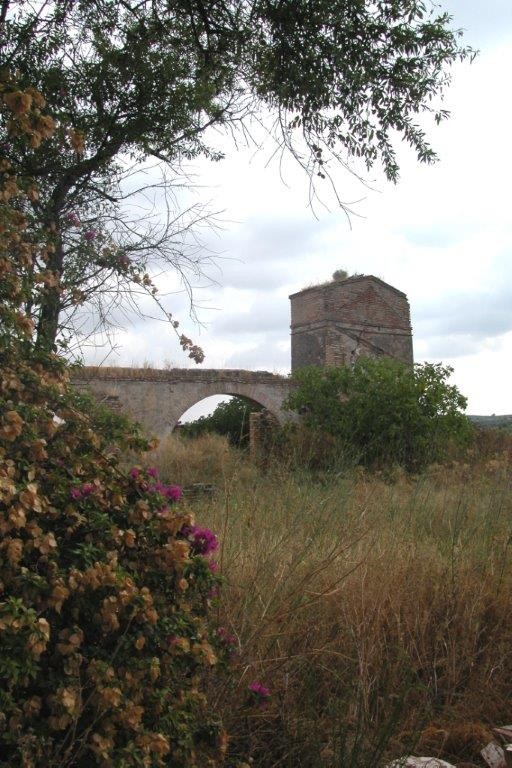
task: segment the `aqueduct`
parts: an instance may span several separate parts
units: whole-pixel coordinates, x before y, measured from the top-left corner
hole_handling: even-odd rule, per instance
[[[291,296],[292,371],[304,365],[331,366],[353,363],[358,356],[394,357],[412,366],[413,356],[409,303],[405,294],[375,276],[356,275],[345,279],[338,279],[305,289]],[[90,368],[76,370],[73,379],[78,387],[88,389],[102,402],[135,418],[150,434],[162,436],[171,431],[186,410],[199,401],[212,395],[239,395],[259,403],[282,423],[293,417],[282,407],[290,387],[290,378],[263,371],[208,369]]]
[[[266,372],[222,369],[217,370],[199,369],[172,369],[164,370],[148,368],[100,368],[85,367],[76,371],[73,376],[74,384],[82,389],[88,389],[101,402],[113,409],[125,412],[141,424],[148,433],[161,437],[173,430],[183,413],[199,401],[212,395],[236,395],[245,397],[262,405],[282,423],[291,416],[283,409],[283,402],[289,392],[289,378]]]

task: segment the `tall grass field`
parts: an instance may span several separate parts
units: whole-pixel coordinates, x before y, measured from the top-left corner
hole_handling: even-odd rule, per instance
[[[215,603],[216,620],[233,645],[232,660],[224,675],[212,677],[210,696],[228,728],[232,764],[290,768],[370,768],[407,754],[439,756],[458,765],[483,765],[479,752],[492,738],[490,727],[512,722],[512,503],[510,458],[504,451],[488,451],[485,460],[432,469],[418,477],[370,475],[356,470],[316,478],[272,464],[261,471],[219,437],[208,435],[192,441],[172,437],[148,459],[159,466],[162,478],[186,485],[198,482],[215,484],[216,493],[186,501],[200,522],[216,531],[221,543],[218,559],[225,583]],[[268,704],[257,708],[248,701],[248,686],[256,680],[272,691]]]

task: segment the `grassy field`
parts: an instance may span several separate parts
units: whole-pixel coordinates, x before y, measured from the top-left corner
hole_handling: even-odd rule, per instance
[[[505,454],[488,451],[484,461],[434,468],[415,479],[396,472],[392,480],[355,471],[321,480],[271,467],[263,474],[219,438],[208,436],[192,443],[173,439],[160,448],[157,461],[165,478],[179,483],[212,482],[218,487],[215,496],[191,501],[197,520],[216,530],[222,543],[219,559],[226,582],[214,611],[217,622],[236,637],[237,649],[224,680],[212,679],[210,695],[225,720],[231,739],[231,753],[263,767],[345,768],[377,766],[404,754],[439,755],[457,764],[467,761],[480,765],[479,751],[491,738],[489,726],[512,722],[512,501],[510,463]],[[269,706],[259,709],[247,705],[247,684],[258,679],[273,691]]]

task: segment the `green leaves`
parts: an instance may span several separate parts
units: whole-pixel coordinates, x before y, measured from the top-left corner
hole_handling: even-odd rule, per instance
[[[456,387],[446,382],[453,370],[438,363],[417,365],[412,369],[393,359],[359,358],[354,367],[326,368],[304,368],[294,373],[295,388],[289,398],[288,407],[302,415],[307,426],[335,437],[342,445],[350,447],[365,466],[377,466],[398,463],[410,470],[419,469],[427,463],[442,460],[454,447],[466,444],[472,434],[469,423],[463,412],[467,402]]]

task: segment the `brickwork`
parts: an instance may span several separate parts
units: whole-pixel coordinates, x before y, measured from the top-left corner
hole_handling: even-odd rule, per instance
[[[370,275],[349,278],[306,289],[291,296],[292,371],[306,365],[339,365],[352,363],[358,355],[377,357],[386,356],[397,358],[409,364],[413,363],[412,335],[409,304],[406,295],[378,278]]]

